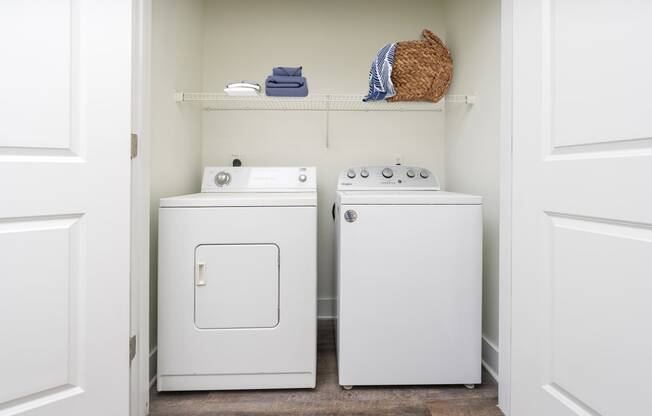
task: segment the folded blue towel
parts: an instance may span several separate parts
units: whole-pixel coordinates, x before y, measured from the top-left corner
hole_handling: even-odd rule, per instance
[[[302,74],[302,68],[301,66],[299,67],[277,67],[273,68],[273,73],[271,73],[275,76],[301,76]]]
[[[267,77],[266,82],[266,95],[271,96],[303,97],[308,95],[307,83],[305,77],[291,76],[276,76],[272,75]]]
[[[287,97],[306,97],[308,94],[308,89],[306,84],[301,87],[297,88],[274,88],[266,87],[266,96]]]
[[[272,75],[267,77],[266,82],[266,87],[277,88],[299,88],[306,84],[306,78],[297,76],[278,76]]]
[[[396,94],[393,85],[391,78],[392,69],[394,61],[394,56],[397,43],[391,43],[386,45],[378,51],[377,55],[372,64],[369,75],[369,92],[367,96],[363,98],[363,101],[377,101],[392,97]]]

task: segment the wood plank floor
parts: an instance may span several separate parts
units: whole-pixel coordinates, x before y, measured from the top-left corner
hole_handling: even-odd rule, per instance
[[[318,344],[317,385],[314,390],[281,390],[227,391],[158,393],[153,388],[150,399],[150,416],[229,416],[260,415],[322,416],[331,415],[379,416],[383,415],[420,416],[498,416],[502,414],[496,406],[497,398],[497,384],[487,372],[483,373],[483,384],[471,390],[458,386],[356,387],[348,392],[340,388],[337,381],[337,367],[335,353],[333,321],[319,321]]]

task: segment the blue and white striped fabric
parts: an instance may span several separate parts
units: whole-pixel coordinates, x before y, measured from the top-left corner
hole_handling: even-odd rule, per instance
[[[363,101],[378,101],[394,96],[395,92],[391,78],[392,69],[394,61],[394,56],[397,43],[389,43],[379,50],[376,57],[372,63],[369,75],[369,92],[367,96],[363,98]]]

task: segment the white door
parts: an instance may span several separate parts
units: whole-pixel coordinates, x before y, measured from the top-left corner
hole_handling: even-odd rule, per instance
[[[0,274],[0,415],[46,415],[50,416],[127,415],[129,384],[129,189],[131,2],[127,0],[7,0],[0,2]]]
[[[645,0],[514,0],[513,266],[512,297],[512,416],[630,416],[651,414],[652,404],[649,378],[652,373],[652,202],[652,52],[652,2]]]

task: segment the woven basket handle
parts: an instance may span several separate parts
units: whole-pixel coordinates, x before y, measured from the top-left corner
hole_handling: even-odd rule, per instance
[[[448,54],[448,50],[445,46],[441,39],[437,36],[431,31],[427,29],[422,30],[422,35],[428,43],[432,48],[446,51]],[[437,79],[433,78],[429,90],[434,94],[432,95],[437,95],[436,80]]]
[[[422,35],[433,47],[442,46],[443,46],[443,43],[439,37],[437,36],[431,31],[427,29],[422,30]]]

